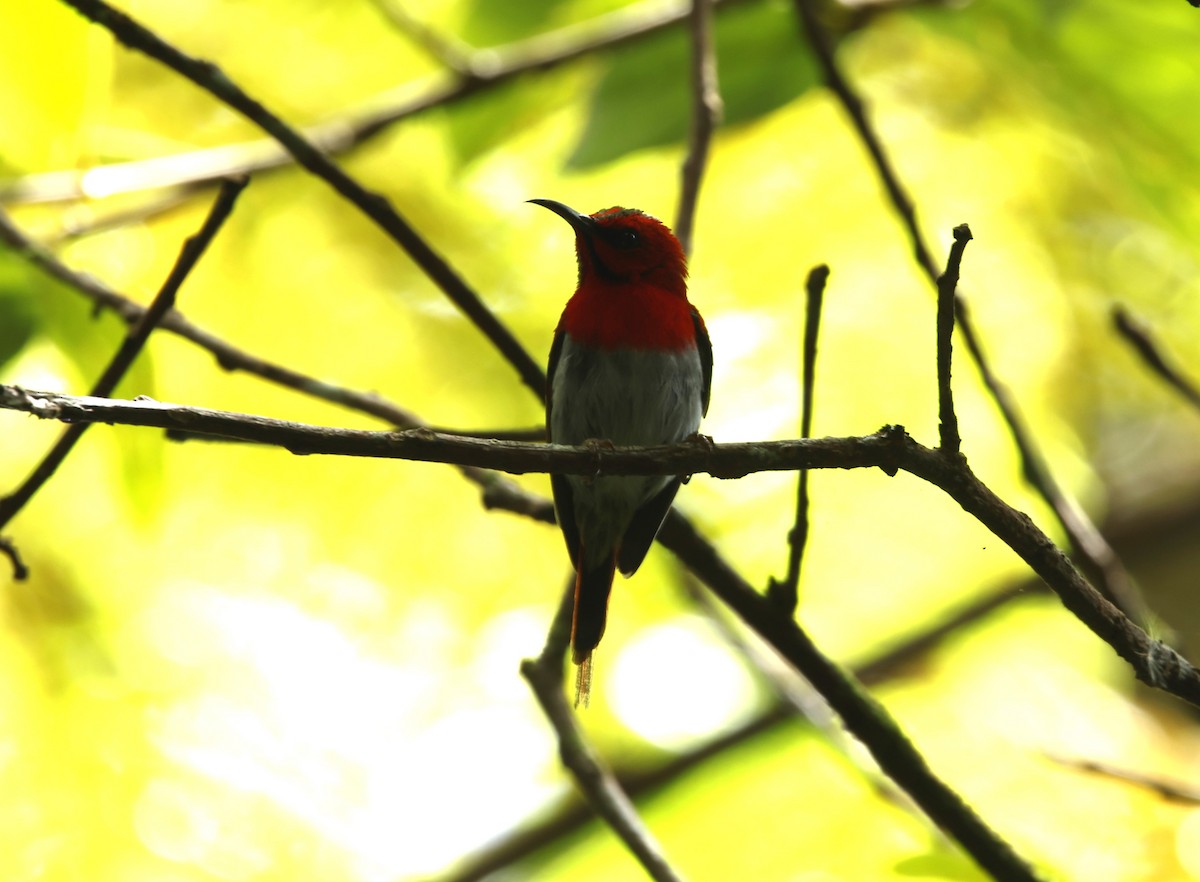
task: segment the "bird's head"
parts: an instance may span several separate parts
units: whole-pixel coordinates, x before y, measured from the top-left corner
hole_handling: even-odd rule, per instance
[[[567,221],[575,231],[581,286],[593,282],[613,284],[632,283],[648,283],[682,295],[686,294],[686,260],[681,244],[671,231],[659,220],[637,209],[612,207],[587,216],[555,200],[534,199],[529,201],[549,209]]]

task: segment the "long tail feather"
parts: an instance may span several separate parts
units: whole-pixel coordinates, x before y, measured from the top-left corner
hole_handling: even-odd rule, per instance
[[[578,665],[576,705],[581,702],[587,706],[592,667],[591,660],[593,651],[599,642],[605,630],[608,600],[616,570],[616,554],[609,555],[597,565],[589,567],[584,563],[587,558],[582,547],[578,558],[579,566],[576,577],[571,641],[574,664]]]
[[[585,708],[589,706],[592,672],[592,654],[589,653],[578,665],[576,675],[576,689],[574,705],[577,709],[582,703]]]

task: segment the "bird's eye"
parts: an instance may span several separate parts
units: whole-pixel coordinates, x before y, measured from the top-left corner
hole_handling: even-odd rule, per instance
[[[612,237],[612,244],[621,249],[629,249],[637,246],[640,242],[640,237],[638,233],[631,229],[618,229]]]

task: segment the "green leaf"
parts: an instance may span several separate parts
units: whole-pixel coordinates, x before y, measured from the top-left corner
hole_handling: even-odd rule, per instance
[[[1110,0],[1066,0],[1057,4],[1031,4],[1017,0],[996,0],[956,10],[926,8],[912,13],[918,21],[969,46],[973,53],[989,59],[990,66],[1006,72],[1004,81],[1036,85],[1032,94],[1057,122],[1080,137],[1081,142],[1097,146],[1107,162],[1155,206],[1169,213],[1192,200],[1189,189],[1178,184],[1200,160],[1200,115],[1197,111],[1196,83],[1200,80],[1200,18],[1170,4],[1141,4]],[[1004,37],[981,40],[980,34],[992,34]]]
[[[568,161],[569,168],[582,169],[598,166],[638,150],[684,142],[690,123],[691,106],[689,77],[691,42],[684,28],[676,28],[613,52],[611,64],[593,94],[589,117],[576,149]],[[724,123],[730,125],[753,120],[792,101],[818,82],[818,71],[797,35],[797,25],[789,8],[782,4],[765,4],[731,9],[718,14],[715,26],[719,85],[724,104]]]
[[[960,853],[952,851],[928,853],[912,857],[898,862],[895,867],[897,875],[904,877],[911,877],[923,880],[937,879],[949,882],[982,882],[988,878],[972,863]]]
[[[456,162],[460,168],[506,142],[516,133],[536,124],[549,113],[571,100],[579,81],[578,77],[522,78],[483,95],[475,96],[446,108],[446,129]]]
[[[465,9],[460,37],[473,46],[493,46],[524,38],[546,29],[548,21],[553,20],[560,7],[565,6],[568,0],[523,0],[513,3],[497,3],[492,0],[473,0]]]
[[[13,254],[0,252],[0,370],[20,352],[34,334],[37,323],[34,309],[25,294],[28,274],[27,270],[20,258]]]

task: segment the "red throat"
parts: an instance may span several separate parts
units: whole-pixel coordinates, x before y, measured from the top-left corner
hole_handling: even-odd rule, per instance
[[[695,328],[692,311],[685,297],[650,284],[633,282],[610,284],[590,280],[581,286],[565,307],[557,329],[570,335],[574,340],[588,346],[604,349],[647,349],[667,351],[678,351],[695,345]]]

